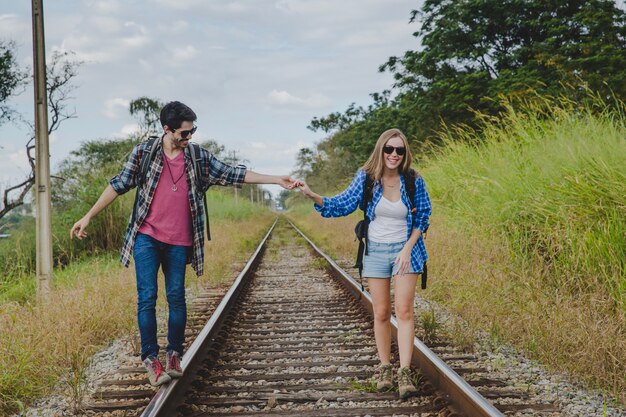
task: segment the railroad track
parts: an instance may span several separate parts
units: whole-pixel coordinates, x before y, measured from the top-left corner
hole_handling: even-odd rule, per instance
[[[274,224],[234,284],[222,298],[219,293],[207,295],[195,303],[197,320],[189,332],[200,331],[183,358],[184,376],[156,393],[145,385],[145,374],[140,366],[127,368],[127,377],[104,385],[100,392],[101,401],[88,407],[92,411],[115,411],[122,416],[238,416],[242,417],[315,416],[488,416],[517,415],[549,416],[560,411],[550,404],[533,404],[523,391],[506,388],[504,382],[489,378],[489,371],[476,366],[474,356],[458,352],[444,344],[432,346],[437,355],[416,338],[413,365],[420,370],[416,379],[420,394],[406,401],[399,401],[397,392],[375,393],[369,381],[378,363],[370,315],[372,311],[370,295],[360,292],[360,286],[291,224],[282,220]],[[207,322],[200,330],[201,321]]]

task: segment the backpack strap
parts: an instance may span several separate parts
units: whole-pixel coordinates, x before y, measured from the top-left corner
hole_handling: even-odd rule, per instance
[[[147,143],[141,158],[140,165],[140,173],[139,182],[142,186],[144,184],[148,174],[151,165],[154,158],[156,154],[156,143],[160,138],[156,136],[152,136],[148,138]],[[145,153],[149,155],[148,159],[144,157]]]
[[[133,224],[136,219],[138,200],[140,189],[145,183],[151,164],[154,159],[156,152],[156,143],[159,137],[155,136],[150,136],[146,142],[146,144],[140,158],[138,175],[136,179],[136,185],[137,189],[135,195],[135,200],[131,220]]]
[[[195,172],[196,184],[197,189],[203,194],[203,201],[204,207],[206,228],[207,234],[207,240],[210,241],[211,239],[209,219],[208,208],[206,193],[207,189],[204,188],[200,175],[202,171],[201,170],[202,153],[199,145],[190,141],[188,146],[189,152]]]
[[[410,168],[408,175],[405,179],[405,186],[407,193],[409,201],[410,206],[410,210],[413,214],[415,211],[415,202],[414,202],[416,190],[415,183],[416,178],[420,175],[412,168]]]
[[[372,198],[373,179],[366,173],[363,190],[361,207],[363,211],[363,219],[361,224],[362,230],[358,237],[359,243],[355,265],[354,267],[358,268],[361,287],[362,291],[364,290],[362,279],[363,261],[363,256],[368,254],[368,247],[367,243],[368,237],[368,231],[369,221],[367,217],[367,207]]]

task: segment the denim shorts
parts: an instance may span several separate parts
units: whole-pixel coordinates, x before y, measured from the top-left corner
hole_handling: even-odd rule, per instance
[[[390,278],[398,272],[399,266],[394,264],[395,259],[404,246],[406,242],[386,243],[381,243],[368,241],[368,254],[363,257],[363,272],[362,274],[364,278]],[[410,265],[408,273],[416,273]]]

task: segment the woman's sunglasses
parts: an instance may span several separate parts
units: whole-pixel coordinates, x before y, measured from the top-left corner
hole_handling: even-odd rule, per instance
[[[383,146],[383,152],[386,154],[392,154],[395,149],[397,156],[401,156],[405,155],[406,150],[405,147],[396,147],[388,145]]]
[[[195,126],[192,128],[193,129],[180,131],[180,134],[182,139],[186,139],[190,134],[192,135],[196,132],[197,128],[197,126]],[[172,132],[173,133],[178,129],[173,129]]]

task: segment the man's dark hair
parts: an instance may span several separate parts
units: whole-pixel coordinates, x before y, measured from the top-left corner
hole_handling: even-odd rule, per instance
[[[162,126],[166,125],[172,130],[180,128],[181,124],[185,121],[193,122],[197,120],[197,116],[193,110],[184,104],[178,101],[173,101],[166,104],[162,109],[160,113],[160,121]]]

